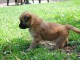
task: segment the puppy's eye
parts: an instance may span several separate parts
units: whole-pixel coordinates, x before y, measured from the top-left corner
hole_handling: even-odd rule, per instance
[[[27,22],[29,21],[29,17],[24,16],[24,21]]]

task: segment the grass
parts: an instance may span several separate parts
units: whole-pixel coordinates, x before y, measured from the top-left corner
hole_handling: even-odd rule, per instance
[[[61,52],[57,50],[55,51],[49,51],[49,49],[42,47],[44,46],[38,45],[38,47],[37,48],[32,50],[29,52],[24,53],[29,46],[31,42],[31,38],[32,39],[28,31],[28,29],[24,30],[23,30],[18,27],[19,23],[19,17],[21,13],[25,11],[29,11],[34,13],[41,17],[44,21],[50,22],[54,22],[64,24],[70,24],[80,29],[80,1],[76,0],[77,1],[61,2],[52,3],[38,4],[32,4],[28,5],[14,6],[4,7],[0,7],[0,60],[80,60],[77,56],[77,52],[78,54],[80,51],[79,52],[80,48],[80,45],[77,46],[75,52],[70,54],[66,54],[65,52]],[[80,35],[75,33],[71,31],[70,32],[70,37],[69,35],[70,45],[73,45],[75,43],[80,43]]]

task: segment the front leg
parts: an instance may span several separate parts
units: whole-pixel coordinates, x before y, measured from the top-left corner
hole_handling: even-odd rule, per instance
[[[40,38],[34,38],[32,42],[27,50],[28,51],[32,50],[31,49],[35,48],[38,43],[40,42]]]

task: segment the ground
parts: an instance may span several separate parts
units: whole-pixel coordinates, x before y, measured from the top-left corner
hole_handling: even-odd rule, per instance
[[[35,14],[36,14],[44,20],[44,21],[49,22],[53,22],[63,24],[69,24],[74,26],[80,29],[80,1],[78,0],[74,1],[70,0],[72,1],[59,2],[53,3],[48,3],[34,4],[26,5],[12,6],[4,7],[0,7],[0,60],[80,60],[80,34],[77,34],[71,31],[68,32],[70,32],[69,39],[69,44],[66,48],[68,49],[67,53],[64,49],[62,52],[59,50],[57,50],[53,51],[55,50],[50,51],[49,48],[40,44],[34,49],[29,52],[25,52],[26,50],[29,46],[32,40],[32,39],[28,31],[28,29],[24,30],[20,29],[19,26],[19,17],[21,13],[25,11],[29,11]],[[48,43],[49,44],[51,44],[47,46],[49,46],[52,44]]]

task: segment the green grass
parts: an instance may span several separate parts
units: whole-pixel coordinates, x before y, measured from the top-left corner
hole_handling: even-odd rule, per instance
[[[45,48],[42,46],[38,45],[38,47],[37,48],[32,50],[29,52],[24,53],[29,46],[31,42],[31,38],[32,39],[28,31],[28,29],[24,30],[23,30],[18,27],[19,23],[19,17],[21,13],[25,11],[29,11],[36,14],[40,17],[45,21],[50,22],[54,22],[64,24],[70,24],[80,29],[80,1],[78,0],[75,1],[63,2],[50,3],[40,4],[32,4],[28,5],[14,6],[4,7],[0,7],[0,60],[20,60],[18,59],[25,60],[80,60],[77,56],[77,51],[79,51],[80,50],[80,46],[79,44],[76,48],[76,51],[75,52],[70,54],[66,54],[65,52],[55,51],[49,51],[49,49]],[[80,43],[80,35],[75,33],[71,31],[70,32],[70,37],[69,35],[70,44],[74,44],[74,42],[79,43]]]

